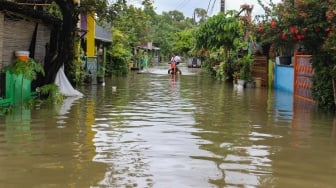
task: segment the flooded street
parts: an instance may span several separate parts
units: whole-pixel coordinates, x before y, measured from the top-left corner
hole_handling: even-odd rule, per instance
[[[166,67],[153,69],[149,69],[140,74],[135,71],[126,77],[106,78],[106,85],[81,86],[79,89],[85,96],[79,99],[71,98],[65,99],[64,104],[36,106],[30,110],[17,109],[11,114],[0,116],[0,187],[13,188],[30,187],[34,188],[65,187],[81,188],[88,187],[97,188],[152,187],[156,188],[259,187],[331,188],[336,186],[336,129],[333,115],[319,112],[308,104],[301,101],[294,101],[291,94],[262,88],[245,89],[235,88],[230,84],[217,81],[205,75],[197,74],[195,70],[182,69],[183,74],[174,78],[168,75]],[[117,86],[115,91],[111,86]]]

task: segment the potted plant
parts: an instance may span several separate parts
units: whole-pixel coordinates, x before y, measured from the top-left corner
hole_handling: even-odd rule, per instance
[[[31,81],[36,79],[37,73],[40,73],[44,75],[44,70],[41,64],[36,62],[35,60],[31,58],[23,59],[17,58],[9,65],[4,69],[7,71],[8,71],[18,77],[21,76],[21,84],[20,82],[21,90],[21,103],[23,100],[23,85],[24,79],[30,80]]]
[[[239,68],[238,71],[235,72],[233,76],[237,81],[237,84],[245,86],[246,83],[252,81],[252,78],[251,65],[253,61],[252,55],[248,54],[245,55],[243,55],[240,59],[239,57],[238,62],[237,64]]]
[[[232,78],[233,76],[233,82],[234,84],[238,84],[238,80],[241,80],[239,78],[239,73],[240,72],[236,71],[234,72]],[[241,82],[242,81],[240,81],[240,82]]]

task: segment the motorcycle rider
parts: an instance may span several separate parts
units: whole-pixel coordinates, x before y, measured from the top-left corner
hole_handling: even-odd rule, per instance
[[[172,74],[179,72],[181,75],[181,71],[177,68],[177,65],[181,62],[181,58],[174,53],[172,53],[172,56],[169,64],[175,63],[175,65],[172,65],[170,69],[169,68],[168,73],[174,73]],[[176,69],[175,72],[171,72],[175,70],[171,70],[174,69]]]

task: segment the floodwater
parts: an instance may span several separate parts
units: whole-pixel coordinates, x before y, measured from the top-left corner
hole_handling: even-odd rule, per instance
[[[66,188],[101,188],[148,187],[161,188],[264,187],[327,188],[336,187],[336,128],[334,115],[317,111],[312,105],[293,98],[291,94],[279,91],[268,90],[264,88],[237,88],[229,84],[214,80],[205,75],[199,74],[194,70],[182,69],[183,74],[175,78],[168,76],[166,67],[146,70],[140,74],[136,71],[125,77],[106,78],[106,85],[81,86],[79,90],[86,95],[81,99],[67,98],[63,104],[36,106],[32,109],[15,109],[13,113],[0,116],[0,187],[13,188]]]

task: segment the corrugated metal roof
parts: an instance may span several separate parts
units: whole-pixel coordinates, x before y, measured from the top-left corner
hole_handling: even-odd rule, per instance
[[[95,39],[100,40],[106,42],[112,42],[112,38],[111,29],[107,27],[103,27],[99,25],[96,22],[95,29]]]

